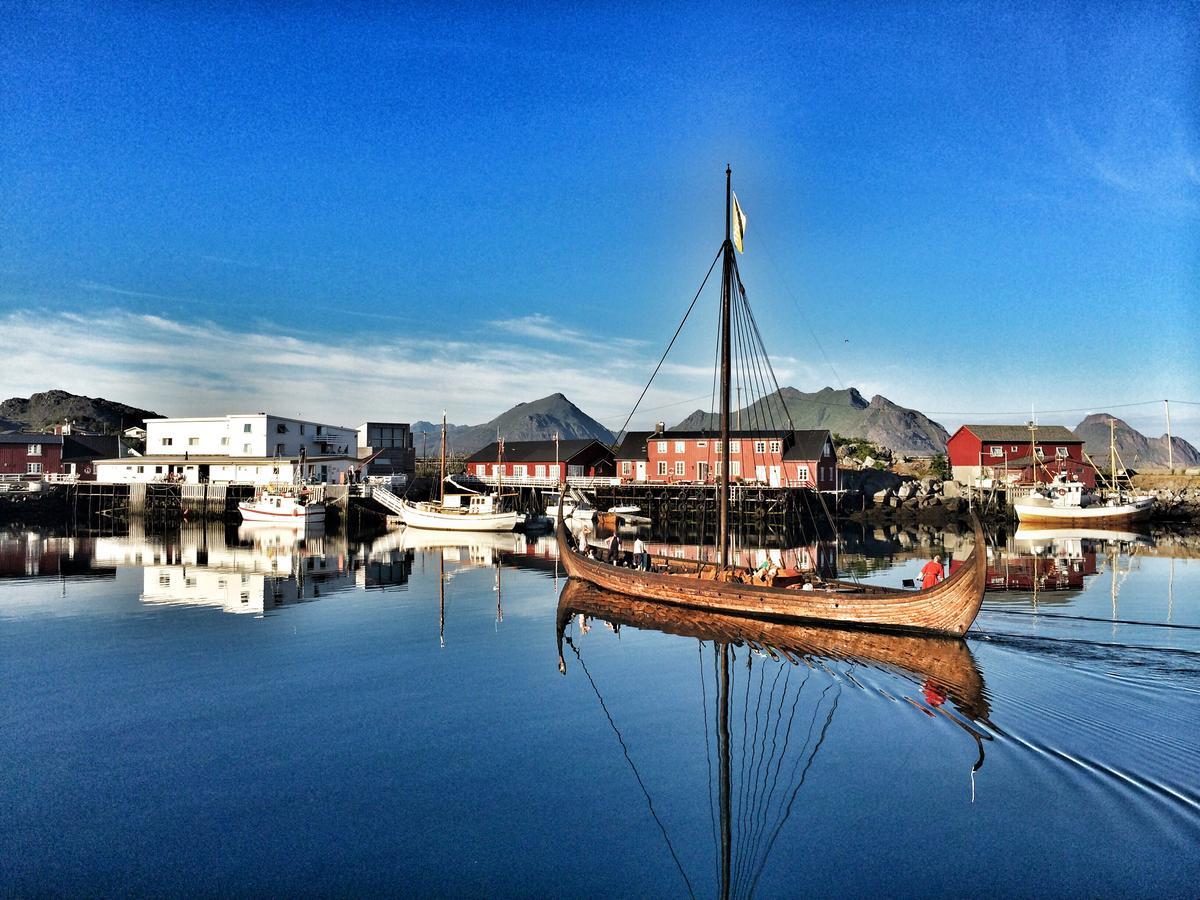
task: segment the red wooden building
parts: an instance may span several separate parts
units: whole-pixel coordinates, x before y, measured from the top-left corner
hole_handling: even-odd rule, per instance
[[[947,445],[947,453],[954,480],[970,485],[981,479],[994,479],[1016,484],[1045,483],[1057,475],[1095,487],[1096,470],[1083,456],[1084,441],[1067,428],[1056,425],[1036,427],[1034,440],[1027,425],[962,425],[950,438]]]
[[[729,478],[735,482],[767,484],[773,486],[836,490],[838,480],[835,450],[828,430],[761,430],[730,433]],[[617,474],[623,481],[673,483],[677,482],[714,483],[723,466],[719,436],[707,431],[629,432],[616,453]]]
[[[466,474],[484,480],[494,480],[499,472],[507,480],[515,484],[526,479],[549,479],[557,483],[568,477],[611,477],[614,472],[613,451],[595,438],[553,441],[505,441],[502,455],[495,441],[466,458]]]
[[[63,439],[60,435],[36,433],[17,432],[0,434],[0,475],[25,477],[38,480],[45,475],[56,475],[61,473]]]

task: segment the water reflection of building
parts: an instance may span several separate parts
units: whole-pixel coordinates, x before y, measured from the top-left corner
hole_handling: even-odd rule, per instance
[[[150,604],[213,606],[229,612],[262,614],[284,605],[316,599],[353,588],[373,588],[405,585],[411,572],[411,556],[393,545],[389,536],[351,548],[344,535],[311,530],[242,525],[235,529],[219,523],[186,524],[176,532],[147,534],[136,520],[126,535],[97,539],[94,552],[96,559],[117,567],[143,567],[143,602]]]
[[[1150,541],[1147,537],[1129,532],[1073,529],[1018,529],[1005,546],[989,548],[989,561],[986,587],[987,591],[1078,591],[1084,588],[1086,579],[1099,573],[1101,560],[1110,552],[1117,551],[1130,545]],[[951,571],[955,571],[961,563],[957,560],[951,563]]]
[[[0,578],[37,578],[106,579],[115,577],[115,568],[95,567],[92,562],[93,540],[87,537],[53,536],[30,530],[16,529],[0,532]]]

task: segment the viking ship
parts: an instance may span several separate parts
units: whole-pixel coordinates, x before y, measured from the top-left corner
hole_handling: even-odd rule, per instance
[[[968,559],[952,576],[926,590],[896,590],[848,582],[812,580],[784,587],[730,565],[730,466],[721,465],[716,480],[718,507],[716,563],[709,565],[651,558],[651,571],[634,570],[591,558],[558,517],[556,540],[568,575],[614,591],[659,602],[712,612],[731,613],[795,622],[821,622],[889,629],[926,631],[961,636],[971,626],[982,604],[986,575],[986,551],[979,521],[974,520],[975,544]],[[731,218],[731,169],[726,169],[725,238],[718,254],[722,261],[718,347],[720,378],[718,460],[730,460],[731,375],[733,368],[731,322],[736,301],[740,348],[752,337],[761,344],[738,269],[731,229],[736,219],[739,250],[745,222],[739,207]],[[781,397],[777,403],[787,413]]]

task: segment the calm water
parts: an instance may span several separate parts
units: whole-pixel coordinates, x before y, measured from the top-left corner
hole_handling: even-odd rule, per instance
[[[15,529],[0,534],[0,893],[397,893],[469,895],[708,896],[801,894],[1196,896],[1200,862],[1200,539],[1036,535],[1004,540],[991,553],[992,593],[966,642],[862,637],[817,629],[763,631],[726,621],[662,615],[574,585],[565,598],[547,540],[390,535],[366,542],[329,534],[297,542],[288,534],[195,528],[171,536],[61,537]],[[874,533],[795,549],[795,558],[896,586],[913,575],[934,547],[965,556],[969,536]]]

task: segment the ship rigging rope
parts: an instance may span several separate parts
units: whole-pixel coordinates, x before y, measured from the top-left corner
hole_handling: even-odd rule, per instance
[[[675,332],[663,353],[651,376],[615,438],[613,448],[618,447],[631,420],[662,366],[696,304],[714,268],[724,249],[724,244],[715,256],[712,263]]]
[[[630,754],[627,746],[611,715],[594,679],[583,660],[580,652],[574,641],[568,641],[595,694],[621,747],[625,757],[647,801],[650,811],[662,834],[670,853],[691,897],[695,900],[695,892],[670,839],[667,831],[655,808],[647,788]]]

